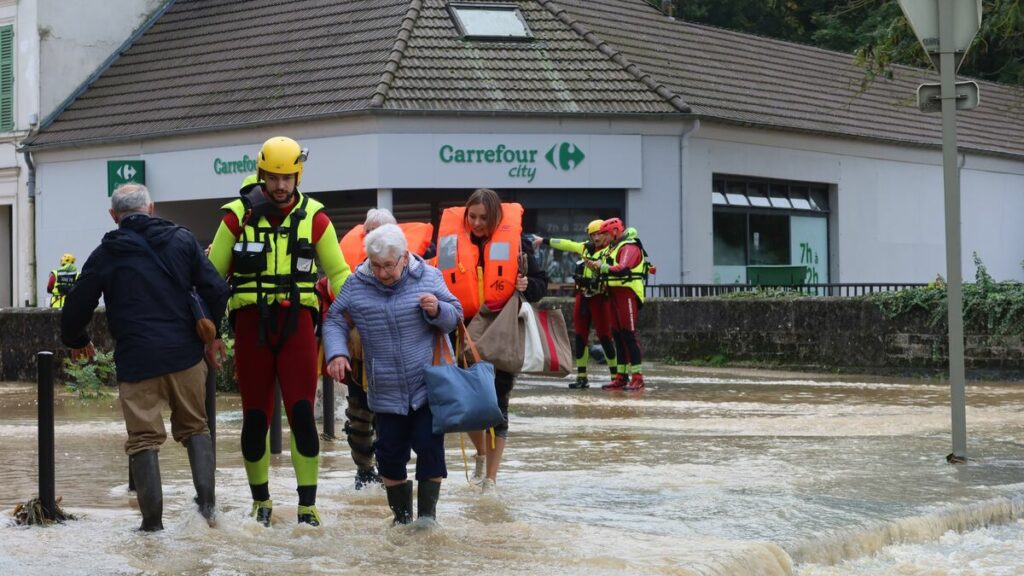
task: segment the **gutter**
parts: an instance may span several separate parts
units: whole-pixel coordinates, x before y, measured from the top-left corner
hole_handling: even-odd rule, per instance
[[[685,267],[685,215],[686,211],[685,207],[686,191],[685,179],[688,173],[689,145],[689,138],[700,130],[701,123],[699,118],[695,118],[692,126],[681,134],[679,140],[679,158],[680,166],[679,170],[680,178],[680,218],[679,222],[680,246],[679,260],[680,272],[680,283],[686,283],[685,277],[687,274]]]
[[[29,272],[29,280],[28,287],[32,296],[24,302],[26,307],[36,304],[37,286],[36,269],[37,265],[36,254],[36,212],[35,208],[36,184],[36,168],[30,150],[19,146],[16,150],[20,150],[23,154],[28,170],[26,183],[29,209],[31,221],[30,232],[30,244],[28,268]],[[12,304],[16,301],[12,294]]]

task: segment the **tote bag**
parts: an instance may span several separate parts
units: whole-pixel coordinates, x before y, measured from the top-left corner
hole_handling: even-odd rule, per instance
[[[477,349],[466,331],[465,325],[460,321],[459,336],[464,338],[474,357],[475,363],[468,367],[463,360],[463,366],[456,365],[446,336],[440,333],[435,334],[433,364],[425,369],[425,376],[429,406],[432,413],[432,430],[435,435],[453,432],[469,432],[487,429],[503,423],[504,418],[498,406],[494,378],[494,367],[489,363],[481,360]]]
[[[475,343],[481,359],[491,363],[495,369],[514,374],[520,372],[524,362],[525,321],[520,315],[520,308],[523,302],[521,295],[517,290],[500,310],[493,312],[484,305],[470,323],[467,333]]]
[[[561,311],[556,309],[542,309],[532,304],[523,301],[519,315],[524,319],[525,329],[524,362],[520,372],[533,374],[555,376],[566,376],[574,362],[570,346],[566,323]]]

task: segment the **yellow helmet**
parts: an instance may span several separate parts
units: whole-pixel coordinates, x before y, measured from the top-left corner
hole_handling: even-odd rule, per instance
[[[64,266],[66,265],[75,263],[76,259],[74,255],[70,253],[66,253],[61,256],[60,261],[60,266]]]
[[[302,149],[296,141],[290,138],[278,136],[265,141],[258,154],[257,165],[258,170],[279,174],[296,174],[296,186],[301,179],[303,164],[308,154],[307,150]]]
[[[604,222],[604,221],[600,219],[596,219],[587,224],[587,235],[593,234],[599,231]]]

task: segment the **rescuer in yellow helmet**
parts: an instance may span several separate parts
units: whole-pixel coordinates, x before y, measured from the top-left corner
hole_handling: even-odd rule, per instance
[[[225,214],[214,239],[209,258],[223,277],[230,273],[232,291],[228,306],[235,334],[236,375],[243,405],[242,454],[253,500],[252,514],[264,527],[270,524],[272,505],[269,490],[269,425],[273,410],[275,382],[279,384],[291,431],[291,457],[298,485],[298,522],[318,526],[321,521],[315,506],[319,458],[319,438],[313,411],[318,378],[316,326],[321,316],[315,287],[318,261],[328,275],[331,290],[337,294],[350,272],[339,247],[337,234],[321,203],[298,191],[307,154],[292,138],[278,136],[266,140],[258,153],[256,183],[244,183],[240,198],[224,205]]]

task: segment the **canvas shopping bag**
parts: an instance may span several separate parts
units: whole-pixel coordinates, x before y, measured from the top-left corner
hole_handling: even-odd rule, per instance
[[[446,336],[438,332],[435,337],[433,364],[425,369],[428,401],[432,414],[432,431],[436,434],[479,431],[504,423],[504,418],[498,406],[494,378],[494,367],[489,363],[481,360],[479,353],[461,321],[458,332],[472,351],[475,363],[467,367],[464,359],[463,366],[456,365]]]
[[[525,329],[524,362],[521,371],[526,373],[556,376],[564,376],[569,374],[574,361],[571,350],[566,323],[560,310],[542,309],[533,304],[522,302],[520,316],[524,319]]]
[[[514,374],[520,372],[523,365],[524,355],[525,327],[524,319],[520,317],[520,307],[523,302],[520,292],[515,292],[501,310],[492,312],[484,305],[470,323],[467,333],[475,343],[480,357],[493,365],[495,369]]]

